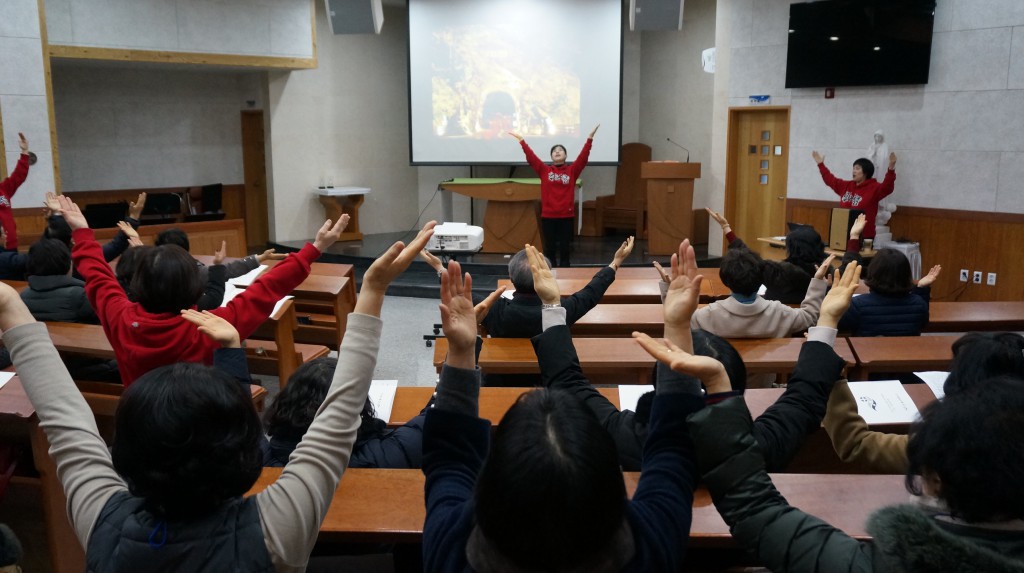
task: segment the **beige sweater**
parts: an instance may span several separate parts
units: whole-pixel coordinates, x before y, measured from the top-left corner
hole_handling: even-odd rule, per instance
[[[290,458],[279,479],[256,497],[267,550],[278,572],[303,572],[340,478],[348,462],[360,423],[360,416],[376,363],[382,322],[377,317],[351,313],[339,356],[339,365],[327,396],[305,436]],[[44,324],[30,323],[10,329],[2,335],[26,392],[35,407],[42,427],[51,445],[50,454],[56,463],[57,473],[68,499],[68,511],[79,541],[86,548],[96,519],[112,494],[128,488],[113,467],[109,451],[97,430],[93,414],[69,375],[54,347]]]
[[[849,463],[856,463],[875,473],[905,474],[909,465],[906,453],[908,436],[871,431],[868,425],[858,413],[856,401],[845,380],[835,384],[829,398],[826,414],[823,420],[823,425],[830,437],[834,448],[842,461]]]
[[[811,279],[804,299],[798,308],[792,308],[777,301],[770,301],[758,296],[754,302],[747,304],[742,303],[732,297],[715,302],[697,310],[693,315],[691,321],[691,328],[699,328],[725,338],[772,338],[787,337],[805,331],[816,323],[819,314],[820,306],[826,291],[826,281],[819,279]]]

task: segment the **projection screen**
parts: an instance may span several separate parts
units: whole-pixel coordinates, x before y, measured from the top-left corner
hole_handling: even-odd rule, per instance
[[[620,131],[622,27],[622,0],[409,0],[409,91],[411,164],[418,165],[443,165],[524,164],[522,149],[507,131],[521,133],[540,158],[548,160],[551,145],[564,144],[572,161],[594,125],[601,124],[590,155],[590,164],[618,162]]]

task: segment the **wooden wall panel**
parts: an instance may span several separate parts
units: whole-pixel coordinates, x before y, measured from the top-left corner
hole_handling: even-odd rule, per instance
[[[921,243],[922,266],[925,273],[932,265],[942,264],[943,272],[932,288],[932,298],[936,300],[957,301],[1011,301],[1024,300],[1024,266],[1021,262],[1021,249],[1024,245],[1024,215],[924,208],[920,207],[899,207],[890,223],[894,238],[911,240]],[[787,201],[787,221],[813,225],[823,237],[827,235],[831,210],[838,203],[831,201],[791,199]],[[979,270],[984,272],[982,284],[964,283],[959,282],[959,269]],[[988,286],[985,281],[989,272],[998,273],[996,286]]]

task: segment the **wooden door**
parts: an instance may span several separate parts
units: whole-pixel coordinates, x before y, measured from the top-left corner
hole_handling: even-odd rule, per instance
[[[243,169],[245,192],[246,241],[248,246],[264,248],[269,238],[268,205],[266,187],[266,175],[264,121],[263,110],[242,110],[241,115]]]
[[[785,211],[789,149],[789,107],[747,107],[730,109],[725,203],[726,217],[732,224],[734,231],[754,250],[767,258],[781,258],[779,250],[757,240],[758,237],[785,235]]]

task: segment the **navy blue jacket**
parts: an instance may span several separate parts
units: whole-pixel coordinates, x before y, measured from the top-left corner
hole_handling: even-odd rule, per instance
[[[886,295],[874,291],[854,297],[849,308],[839,323],[839,330],[851,332],[853,336],[919,336],[929,320],[930,287],[915,287],[910,293],[899,295]]]

